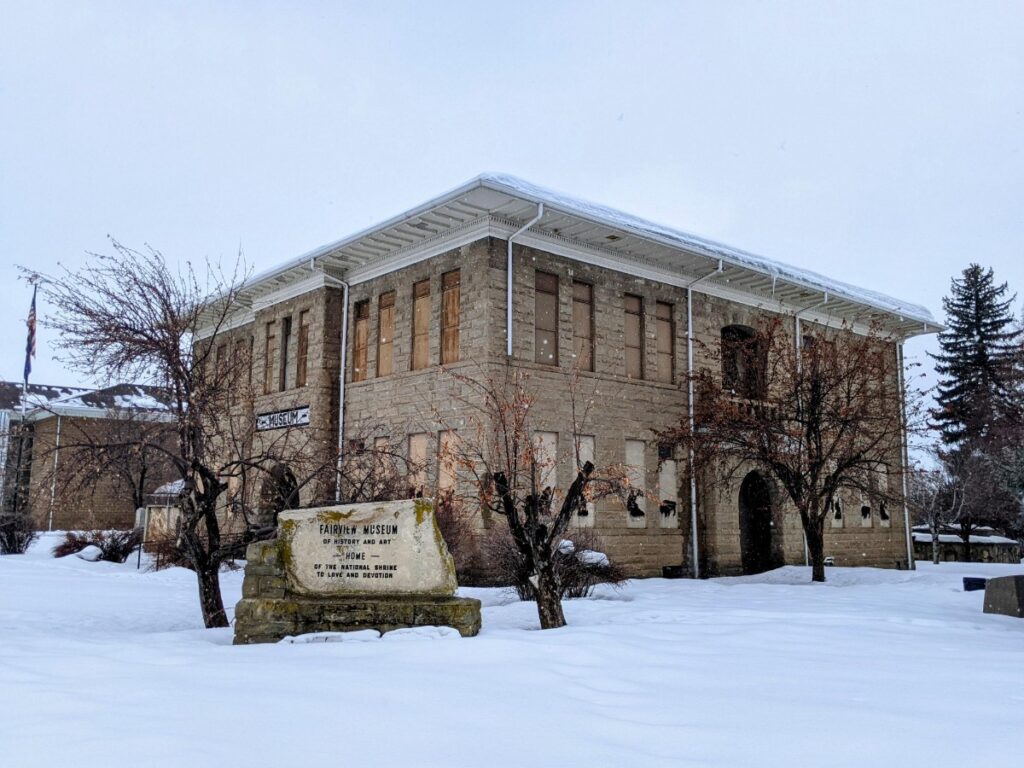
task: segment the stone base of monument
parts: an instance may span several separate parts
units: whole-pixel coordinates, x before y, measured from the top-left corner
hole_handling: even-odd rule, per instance
[[[374,629],[383,633],[394,629],[422,626],[450,626],[464,636],[475,636],[482,626],[479,600],[453,597],[456,586],[453,563],[434,520],[431,502],[420,499],[411,501],[339,506],[283,512],[279,518],[279,539],[249,544],[242,599],[235,608],[235,644],[269,643],[300,634]]]
[[[988,579],[985,589],[984,606],[984,612],[1011,616],[1024,619],[1024,575],[992,578]]]

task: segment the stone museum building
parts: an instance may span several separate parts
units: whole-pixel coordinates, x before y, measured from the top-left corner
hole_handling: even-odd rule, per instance
[[[766,472],[754,467],[736,483],[685,477],[686,460],[659,445],[654,434],[688,417],[688,372],[730,366],[716,354],[724,340],[748,337],[766,317],[779,317],[797,338],[820,327],[845,325],[863,333],[869,324],[881,325],[894,340],[892,354],[902,361],[902,341],[940,328],[927,309],[536,186],[511,176],[486,174],[387,221],[314,250],[250,280],[215,338],[208,328],[204,337],[221,349],[251,349],[252,375],[257,385],[257,431],[305,430],[313,449],[329,454],[357,439],[395,447],[433,468],[428,477],[415,479],[427,495],[460,482],[451,469],[436,462],[437,453],[468,424],[448,370],[476,378],[501,375],[508,365],[527,373],[538,398],[534,413],[535,439],[556,462],[557,483],[564,488],[574,475],[576,447],[598,466],[625,465],[647,492],[639,515],[629,513],[617,498],[598,501],[575,525],[594,528],[609,556],[634,576],[662,575],[664,568],[703,575],[754,572],[783,564],[804,564],[805,549],[799,517]],[[906,568],[914,558],[905,506],[860,497],[845,499],[826,525],[826,554],[836,564]],[[595,403],[583,427],[574,427],[569,385],[574,370]],[[891,382],[892,408],[900,408],[898,382]],[[891,466],[902,467],[906,456],[887,457]]]

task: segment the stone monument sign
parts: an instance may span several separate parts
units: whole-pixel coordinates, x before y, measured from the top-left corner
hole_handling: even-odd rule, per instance
[[[298,594],[311,595],[390,594],[453,595],[457,586],[453,559],[449,554],[434,520],[431,503],[422,499],[409,502],[405,501],[281,512],[279,516],[280,541],[286,555],[284,564],[290,588]]]
[[[988,579],[985,590],[984,603],[984,612],[1024,618],[1024,575],[1015,575]]]
[[[357,504],[284,511],[278,516],[278,539],[249,545],[242,599],[236,607],[235,644],[273,642],[289,635],[374,628],[383,632],[402,627],[433,625],[452,626],[465,636],[475,635],[480,629],[480,603],[476,600],[453,597],[457,586],[454,563],[437,526],[431,500],[417,499],[403,501]]]

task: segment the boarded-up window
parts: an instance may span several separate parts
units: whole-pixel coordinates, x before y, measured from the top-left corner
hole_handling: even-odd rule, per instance
[[[368,375],[368,349],[369,327],[369,300],[356,302],[355,307],[353,368],[352,380],[357,382],[366,380]]]
[[[460,330],[460,270],[455,270],[442,275],[441,337],[440,361],[442,365],[458,362],[459,358]]]
[[[283,391],[287,389],[287,375],[289,359],[289,354],[292,326],[292,320],[290,316],[282,319],[281,340],[281,348],[279,374],[279,390]]]
[[[377,376],[386,376],[393,373],[393,342],[395,303],[396,295],[394,290],[380,295],[378,302],[378,335],[377,358]]]
[[[673,382],[675,377],[674,362],[674,340],[673,305],[665,302],[656,302],[656,329],[657,363],[656,380],[662,382],[669,383]]]
[[[575,362],[580,371],[594,371],[594,324],[593,301],[593,287],[587,283],[573,282],[573,326]]]
[[[214,369],[218,376],[223,376],[225,372],[227,361],[226,362],[227,352],[227,343],[223,344],[219,344],[216,348],[215,355],[215,365]]]
[[[581,469],[588,462],[595,463],[595,437],[591,435],[576,435],[577,454],[576,458],[577,470]],[[582,527],[593,527],[597,507],[593,501],[588,500],[584,507],[578,508],[576,519],[577,524]]]
[[[428,473],[428,455],[430,447],[430,435],[426,433],[417,433],[409,435],[409,480],[411,494],[415,497],[422,497],[425,491]]]
[[[625,373],[628,378],[642,379],[644,375],[643,364],[643,298],[627,293],[624,298],[625,319],[624,336],[625,360]]]
[[[550,488],[557,489],[557,449],[558,435],[554,432],[543,432],[539,431],[534,433],[533,442],[534,475],[538,489]]]
[[[278,357],[277,350],[277,337],[275,331],[275,323],[271,322],[266,324],[264,366],[264,375],[263,390],[265,395],[274,391],[274,383]]]
[[[625,454],[626,476],[629,482],[630,489],[627,507],[627,527],[646,528],[645,510],[646,506],[645,492],[646,484],[645,457],[645,443],[640,440],[625,440]]]
[[[666,445],[663,450],[659,448],[660,465],[658,474],[659,520],[659,528],[674,528],[678,526],[678,472],[677,463],[672,456],[671,449]]]
[[[538,270],[535,274],[535,361],[540,364],[558,365],[558,276]]]
[[[296,363],[296,387],[305,387],[307,379],[309,346],[309,310],[300,311],[299,318],[298,343]]]
[[[429,363],[429,336],[430,314],[430,284],[428,279],[413,284],[413,331],[411,369],[416,370],[426,368]]]
[[[453,430],[440,431],[438,438],[438,494],[449,494],[455,491],[457,475],[457,433]]]

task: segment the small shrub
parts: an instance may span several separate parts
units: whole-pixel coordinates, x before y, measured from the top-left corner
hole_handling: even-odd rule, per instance
[[[0,554],[4,555],[15,554],[24,554],[28,547],[38,536],[31,516],[23,512],[0,512]]]
[[[620,585],[626,581],[624,571],[602,553],[603,545],[599,536],[590,529],[577,529],[569,532],[558,545],[554,556],[555,572],[561,599],[583,598],[590,595],[597,584]],[[498,582],[513,588],[521,600],[527,601],[535,599],[534,589],[530,579],[532,575],[506,527],[502,526],[492,531],[484,541],[483,548],[487,564],[494,573]]]
[[[132,552],[141,544],[142,533],[140,528],[127,531],[116,530],[102,531],[68,531],[64,538],[55,548],[53,553],[55,557],[62,557],[76,553],[91,545],[98,547],[103,553],[100,559],[104,561],[119,563],[124,563]]]
[[[147,543],[147,550],[154,558],[151,570],[161,570],[172,567],[180,567],[194,570],[192,564],[179,548],[174,535],[166,535],[151,541]]]
[[[448,549],[455,562],[457,581],[462,586],[477,585],[481,584],[480,565],[480,550],[473,523],[472,515],[461,502],[450,495],[440,495],[435,506],[435,518]]]

